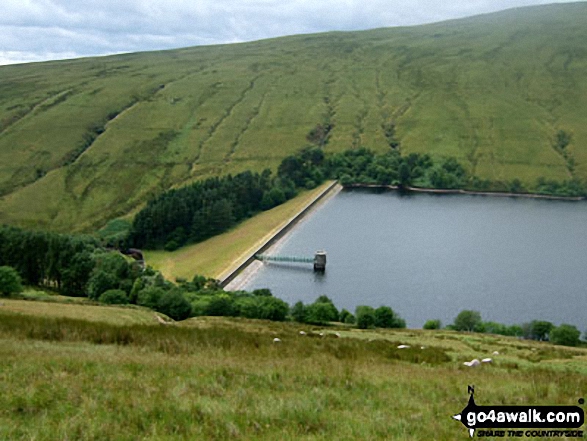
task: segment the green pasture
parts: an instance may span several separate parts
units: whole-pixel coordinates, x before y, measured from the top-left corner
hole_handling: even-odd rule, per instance
[[[96,311],[94,306],[70,305],[79,310],[77,320],[63,310],[61,304],[47,303],[42,314],[38,302],[6,300],[0,308],[0,439],[158,440],[227,439],[260,440],[388,440],[449,440],[469,438],[464,426],[450,418],[464,408],[468,400],[467,385],[475,385],[477,405],[575,405],[586,392],[587,350],[579,348],[567,348],[497,336],[439,331],[407,330],[363,331],[334,326],[325,328],[242,319],[196,318],[169,327],[142,321],[142,311],[114,308],[105,308],[118,317],[114,322],[100,312],[101,320],[88,319],[86,311]],[[490,356],[494,362],[474,368],[463,366],[463,361]],[[398,344],[410,345],[408,349],[397,349]],[[283,341],[273,343],[275,336]]]

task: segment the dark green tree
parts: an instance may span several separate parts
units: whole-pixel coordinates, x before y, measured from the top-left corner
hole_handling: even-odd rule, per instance
[[[361,305],[356,307],[355,315],[356,319],[357,327],[361,329],[366,329],[375,327],[376,320],[375,311],[373,307]]]
[[[0,293],[4,296],[8,296],[15,293],[20,293],[23,289],[20,275],[18,273],[14,268],[7,266],[0,266]]]
[[[433,330],[441,329],[441,320],[437,319],[429,319],[431,320],[427,320],[422,329]]]
[[[175,320],[183,320],[189,317],[192,312],[192,306],[186,299],[181,289],[179,288],[175,288],[162,294],[158,300],[157,309],[161,313],[165,314]]]
[[[297,301],[291,308],[290,313],[293,320],[300,323],[308,323],[308,314],[307,307],[301,301]]]
[[[107,304],[125,304],[129,303],[127,294],[122,290],[116,289],[112,289],[102,293],[99,297],[99,302]]]
[[[256,298],[258,304],[259,316],[258,318],[275,321],[283,321],[287,318],[289,311],[289,305],[282,300],[274,297],[261,296]]]
[[[579,344],[580,336],[580,332],[575,326],[568,324],[561,324],[561,325],[550,330],[549,338],[552,343],[560,345],[571,346],[576,346]]]
[[[398,316],[393,310],[393,309],[387,306],[379,306],[375,311],[375,326],[383,328],[405,328],[405,321]]]
[[[457,316],[454,321],[453,325],[455,330],[460,331],[472,331],[476,329],[474,328],[482,323],[480,312],[477,311],[469,310],[462,310]]]
[[[531,339],[540,341],[549,340],[549,335],[554,326],[551,322],[539,320],[534,320],[528,324],[523,325],[524,331],[524,336]]]
[[[155,286],[148,286],[139,292],[137,298],[137,303],[138,305],[150,308],[157,311],[159,300],[166,292],[163,288]]]

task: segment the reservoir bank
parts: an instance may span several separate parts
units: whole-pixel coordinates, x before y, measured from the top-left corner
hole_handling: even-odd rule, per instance
[[[297,213],[283,224],[271,237],[264,241],[249,252],[234,265],[222,274],[219,279],[220,285],[228,290],[234,290],[239,289],[245,277],[249,277],[251,272],[258,268],[258,265],[253,265],[256,263],[255,256],[267,251],[289,232],[306,216],[310,213],[323,201],[339,192],[343,188],[335,181],[334,181],[311,200]],[[234,280],[246,269],[248,269],[247,273],[234,283],[230,283]],[[252,265],[254,267],[248,268]]]
[[[390,306],[407,321],[408,327],[419,328],[427,319],[441,319],[444,325],[450,324],[462,309],[480,310],[483,319],[509,324],[526,322],[536,319],[576,325],[582,332],[587,322],[587,271],[587,203],[529,198],[502,198],[468,195],[441,195],[425,193],[402,195],[396,192],[378,192],[362,189],[343,190],[278,241],[279,254],[296,255],[312,255],[318,248],[328,251],[328,262],[325,274],[314,273],[310,265],[263,263],[238,287],[246,289],[269,288],[277,296],[292,304],[299,300],[310,304],[320,295],[328,295],[337,307],[353,311],[357,305]]]

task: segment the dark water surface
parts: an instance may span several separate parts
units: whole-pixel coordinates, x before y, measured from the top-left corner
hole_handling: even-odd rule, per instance
[[[401,196],[396,193],[376,193],[360,191],[344,191],[327,202],[293,231],[275,254],[313,256],[316,250],[325,249],[329,256],[325,275],[314,274],[310,265],[266,264],[244,289],[267,287],[277,296],[292,304],[299,300],[309,303],[322,294],[329,296],[338,308],[348,308],[352,313],[357,305],[390,306],[406,320],[409,328],[421,327],[427,319],[441,319],[444,324],[450,324],[461,309],[480,310],[483,319],[509,324],[539,319],[574,324],[583,332],[587,325],[587,203],[528,199],[454,195],[425,195]]]

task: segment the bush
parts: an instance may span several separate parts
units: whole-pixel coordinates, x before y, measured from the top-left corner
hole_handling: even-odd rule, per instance
[[[551,322],[545,321],[534,320],[531,322],[523,325],[524,336],[531,339],[536,340],[542,341],[549,340],[549,335],[554,326]]]
[[[252,319],[257,318],[261,315],[259,305],[258,299],[254,297],[240,297],[235,300],[235,307],[239,316]]]
[[[478,326],[482,323],[481,316],[478,311],[468,310],[462,310],[457,316],[454,321],[454,329],[458,331],[472,331]]]
[[[406,325],[404,320],[395,313],[390,307],[386,306],[381,306],[375,310],[375,326],[383,328],[405,328]]]
[[[258,318],[276,321],[284,321],[287,317],[289,310],[289,305],[284,301],[280,299],[273,297],[257,297],[258,308],[259,312],[259,316]]]
[[[308,314],[307,307],[300,301],[298,301],[298,302],[294,304],[290,311],[291,316],[294,321],[301,323],[307,323],[308,321]]]
[[[192,312],[192,306],[185,298],[181,289],[176,288],[166,292],[159,298],[157,308],[158,311],[170,317],[175,320],[183,320],[189,317]]]
[[[361,305],[362,306],[357,306],[355,313],[357,326],[358,328],[363,329],[371,328],[375,327],[376,317],[374,308],[369,306],[365,306]]]
[[[94,300],[98,300],[102,294],[109,290],[113,290],[118,288],[119,283],[119,279],[112,273],[101,270],[95,270],[90,278],[88,282],[88,297]]]
[[[353,324],[355,323],[355,319],[354,315],[347,310],[346,309],[342,309],[339,316],[339,321],[346,324]]]
[[[339,317],[339,313],[331,299],[324,295],[317,298],[315,302],[306,308],[307,321],[311,323],[322,324],[334,321],[338,321]]]
[[[438,319],[433,319],[426,321],[426,322],[423,327],[423,329],[431,330],[440,329],[441,329],[441,321]]]
[[[211,297],[210,302],[209,300],[208,308],[205,315],[216,316],[234,316],[237,311],[233,299],[230,295],[226,294],[219,294]]]
[[[100,295],[99,300],[101,303],[110,304],[128,304],[129,302],[127,295],[124,291],[117,289],[112,289],[106,291]]]
[[[157,310],[160,298],[164,295],[166,291],[162,288],[154,286],[150,286],[142,290],[138,293],[137,300],[138,305],[147,307],[152,309]]]
[[[550,341],[555,344],[569,346],[578,346],[580,337],[580,332],[575,326],[567,324],[562,324],[558,327],[556,327],[550,331]]]
[[[8,296],[15,293],[19,293],[23,291],[21,278],[17,271],[13,268],[8,266],[0,266],[0,294],[4,296]]]

